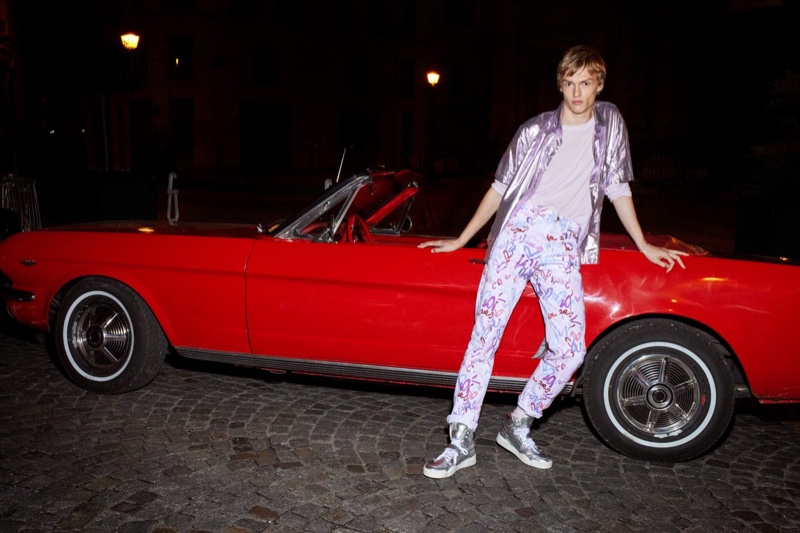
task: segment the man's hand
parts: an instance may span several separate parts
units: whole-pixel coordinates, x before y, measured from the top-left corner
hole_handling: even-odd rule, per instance
[[[431,253],[451,252],[459,249],[464,246],[459,239],[447,239],[445,240],[436,240],[424,242],[418,245],[418,248],[431,248]]]
[[[646,243],[641,249],[642,252],[648,260],[661,267],[666,268],[666,272],[670,272],[676,263],[680,265],[681,268],[686,269],[680,256],[685,256],[689,255],[688,253],[681,251],[669,249],[662,247],[656,246]]]

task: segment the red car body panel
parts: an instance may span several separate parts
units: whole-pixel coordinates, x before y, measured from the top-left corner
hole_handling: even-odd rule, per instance
[[[128,285],[149,305],[172,346],[194,350],[404,368],[453,373],[458,370],[472,326],[476,292],[485,252],[483,248],[465,248],[449,254],[432,254],[416,245],[430,237],[375,234],[372,242],[314,242],[309,239],[274,238],[246,225],[181,225],[122,223],[72,226],[15,235],[0,243],[0,269],[13,283],[13,289],[34,294],[34,301],[7,301],[8,310],[20,322],[46,331],[51,328],[50,304],[74,281],[89,276],[104,276]],[[671,245],[694,253],[685,259],[686,271],[677,267],[670,273],[648,262],[624,236],[603,235],[600,264],[583,266],[587,315],[586,345],[636,317],[669,317],[689,323],[714,336],[738,362],[753,395],[762,401],[800,401],[800,365],[791,322],[800,301],[800,269],[794,265],[716,257],[673,240]],[[537,299],[528,286],[510,322],[496,358],[494,375],[526,379],[537,365],[532,357],[545,337]],[[371,227],[391,209],[385,204],[371,205],[364,216]],[[400,202],[412,196],[414,191],[402,190],[397,197]]]
[[[284,242],[264,239],[254,246],[247,276],[249,330],[253,353],[297,356],[299,351],[309,358],[446,371],[455,371],[460,363],[471,328],[476,289],[483,265],[470,260],[483,258],[484,250],[461,250],[452,254],[434,255],[407,242],[403,245],[358,243],[321,245],[317,243]],[[514,332],[505,339],[496,369],[499,375],[527,377],[533,367],[529,360],[544,336],[536,298],[524,298],[509,330]],[[281,264],[269,261],[268,257],[286,257],[290,251],[292,260]],[[523,328],[517,327],[521,319],[527,325]]]

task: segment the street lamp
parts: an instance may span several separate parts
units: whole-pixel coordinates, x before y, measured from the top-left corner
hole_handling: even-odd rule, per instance
[[[109,144],[109,128],[113,126],[119,133],[119,156],[117,165],[123,168],[130,155],[130,135],[125,133],[125,129],[130,130],[129,126],[124,126],[120,123],[125,119],[121,113],[119,120],[120,124],[114,125],[109,122],[109,106],[113,106],[122,111],[129,122],[129,106],[130,94],[138,68],[139,55],[136,51],[140,38],[136,33],[127,32],[119,36],[125,51],[121,52],[117,51],[115,57],[118,63],[114,72],[114,86],[111,92],[121,92],[127,95],[126,99],[119,100],[112,95],[105,92],[101,95],[103,137],[104,147],[105,169],[109,170],[110,155]]]
[[[440,79],[440,75],[437,71],[431,70],[426,73],[427,82],[431,86],[431,90],[427,91],[426,108],[425,112],[427,124],[424,129],[423,146],[423,168],[431,173],[431,175],[435,174],[435,162],[437,138],[435,109],[434,108],[434,89]]]
[[[131,32],[121,35],[121,40],[122,44],[125,48],[129,50],[133,50],[137,48],[139,40],[139,35]]]

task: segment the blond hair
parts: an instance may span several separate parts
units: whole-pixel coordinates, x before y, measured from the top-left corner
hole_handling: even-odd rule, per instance
[[[564,78],[571,76],[583,69],[586,68],[590,74],[596,77],[598,84],[603,84],[606,76],[606,65],[601,55],[594,49],[590,47],[582,45],[578,45],[571,48],[565,53],[558,66],[557,73],[557,83],[560,86]]]

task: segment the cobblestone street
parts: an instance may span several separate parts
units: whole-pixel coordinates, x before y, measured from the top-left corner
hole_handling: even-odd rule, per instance
[[[138,391],[113,397],[89,393],[68,382],[55,367],[42,338],[0,319],[0,327],[0,531],[187,532],[310,531],[314,532],[433,531],[760,531],[800,531],[800,429],[796,409],[740,405],[730,434],[720,447],[698,460],[679,464],[655,464],[629,459],[606,448],[588,428],[579,403],[559,402],[534,434],[555,458],[554,468],[544,471],[528,468],[492,442],[503,415],[513,404],[513,396],[490,396],[478,435],[478,464],[438,482],[422,476],[422,464],[446,444],[444,418],[450,407],[449,390],[384,386],[287,376],[169,359],[153,383]]]

